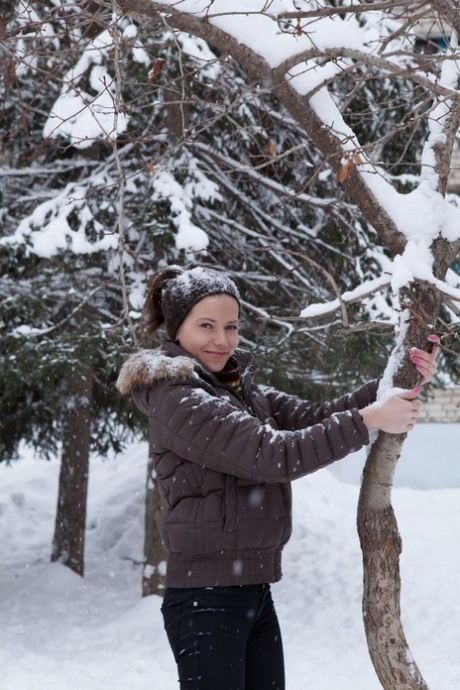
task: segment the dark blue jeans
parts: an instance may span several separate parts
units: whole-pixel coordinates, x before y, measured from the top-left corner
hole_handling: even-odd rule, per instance
[[[166,632],[177,663],[181,690],[284,690],[284,661],[280,629],[269,585],[249,585],[245,586],[178,589],[167,587],[162,608]]]

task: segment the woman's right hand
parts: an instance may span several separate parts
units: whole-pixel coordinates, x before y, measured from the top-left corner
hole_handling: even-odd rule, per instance
[[[381,400],[376,402],[361,410],[364,423],[370,431],[376,429],[393,434],[404,433],[413,429],[419,415],[421,407],[421,403],[416,399],[421,391],[421,385],[411,390],[402,390]]]

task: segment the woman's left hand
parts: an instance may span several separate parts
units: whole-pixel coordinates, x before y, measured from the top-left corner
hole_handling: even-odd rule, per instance
[[[433,345],[431,352],[427,352],[423,350],[414,347],[410,349],[409,354],[410,361],[414,364],[417,370],[422,376],[421,386],[431,381],[437,370],[437,358],[439,351],[439,347],[435,344],[440,342],[439,337],[433,334],[428,336],[428,339]]]

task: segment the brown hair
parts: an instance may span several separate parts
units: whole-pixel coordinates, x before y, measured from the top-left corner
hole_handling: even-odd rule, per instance
[[[165,323],[165,319],[163,311],[162,294],[164,288],[167,282],[177,277],[183,270],[178,266],[171,266],[156,273],[152,279],[146,297],[143,311],[145,327],[148,335],[152,335]]]

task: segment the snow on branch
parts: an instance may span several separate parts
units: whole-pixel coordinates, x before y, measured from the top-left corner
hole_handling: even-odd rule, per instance
[[[430,286],[441,294],[446,300],[450,308],[457,313],[460,306],[460,288],[452,286],[434,276],[431,269],[432,263],[432,257],[428,247],[422,248],[413,242],[408,242],[405,252],[402,256],[398,255],[385,270],[385,274],[375,279],[363,282],[354,289],[343,293],[340,297],[326,303],[309,305],[300,312],[300,318],[316,318],[330,315],[341,309],[343,315],[345,305],[363,301],[384,288],[391,288],[393,294],[397,300],[401,290],[415,282]],[[344,327],[348,327],[348,320],[342,318]]]
[[[24,244],[28,251],[41,257],[49,258],[64,250],[68,250],[76,254],[87,254],[116,248],[117,239],[113,233],[109,233],[94,216],[87,199],[92,184],[106,185],[108,180],[95,176],[85,185],[68,183],[62,191],[54,195],[49,199],[37,205],[33,212],[22,219],[13,235],[0,238],[0,245],[13,246]],[[96,239],[90,240],[88,236],[89,229],[94,234]]]
[[[114,44],[114,32],[118,31],[118,27],[105,29],[88,44],[77,63],[63,76],[61,93],[54,104],[43,130],[44,137],[53,139],[59,137],[67,139],[73,147],[82,149],[87,148],[100,138],[111,141],[127,130],[129,119],[127,112],[122,108],[120,101],[116,106],[115,101],[120,99],[116,92],[118,82],[109,72],[106,65],[111,63],[116,48]],[[148,58],[140,45],[134,45],[133,50],[136,60],[145,62]],[[125,29],[125,35],[132,38],[134,26],[130,23]]]
[[[11,335],[13,337],[39,337],[49,335],[63,326],[67,323],[71,322],[73,318],[92,298],[96,293],[104,287],[101,283],[93,289],[89,293],[78,305],[74,307],[66,317],[57,323],[47,328],[43,328],[41,329],[32,327],[24,324],[19,326],[12,330]]]
[[[378,278],[366,281],[358,286],[353,290],[345,292],[339,298],[323,304],[312,304],[303,309],[300,314],[300,318],[314,318],[323,317],[334,313],[345,305],[363,301],[366,298],[385,287],[389,287],[391,280],[391,276],[382,276]],[[342,323],[346,328],[348,325],[348,318]]]
[[[405,79],[426,92],[426,98],[435,98],[444,105],[436,136],[438,143],[456,107],[460,110],[460,96],[454,76],[458,71],[460,54],[453,41],[449,51],[430,57],[428,69],[426,56],[417,54],[413,47],[414,35],[411,23],[405,32],[400,31],[406,3],[357,3],[356,7],[364,10],[364,16],[348,13],[346,17],[328,4],[319,2],[314,7],[315,16],[298,26],[286,13],[299,14],[303,6],[289,0],[273,2],[251,0],[240,11],[231,0],[170,0],[149,5],[153,11],[162,12],[166,22],[184,30],[186,15],[192,30],[217,42],[219,35],[231,38],[226,47],[250,69],[256,63],[254,70],[290,109],[295,109],[306,130],[335,169],[357,152],[361,162],[352,166],[350,178],[342,181],[352,198],[368,208],[368,218],[392,253],[402,252],[407,241],[423,235],[427,244],[440,235],[449,242],[460,240],[460,212],[443,196],[441,187],[420,176],[418,187],[409,194],[397,190],[373,154],[380,146],[379,141],[362,146],[356,134],[345,120],[335,82],[346,75],[353,82],[360,70],[396,80]],[[415,23],[425,3],[411,4]],[[134,9],[142,4],[141,0],[123,0],[125,5]],[[427,153],[420,164],[433,167]],[[444,76],[440,79],[436,72],[441,67]],[[386,12],[391,8],[399,8],[398,13]],[[436,169],[433,174],[442,176],[442,171]]]

